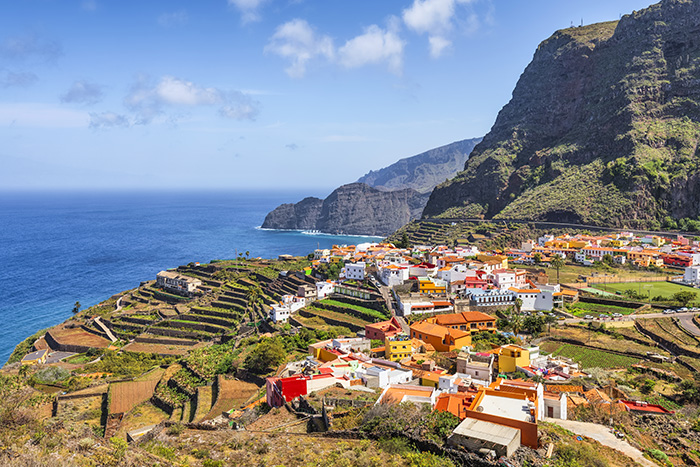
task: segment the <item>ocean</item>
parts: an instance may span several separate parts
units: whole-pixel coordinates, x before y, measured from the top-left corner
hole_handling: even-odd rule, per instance
[[[376,237],[335,236],[309,232],[264,230],[259,228],[266,214],[281,203],[297,201],[310,194],[306,192],[233,191],[229,192],[125,193],[0,193],[0,320],[0,364],[4,363],[18,343],[39,330],[58,324],[71,316],[74,303],[79,300],[83,308],[94,305],[119,292],[136,287],[140,281],[154,279],[159,271],[194,261],[207,262],[213,259],[229,259],[247,251],[253,257],[275,258],[280,254],[306,255],[318,247],[324,248],[336,244],[353,244],[366,241],[377,241]]]

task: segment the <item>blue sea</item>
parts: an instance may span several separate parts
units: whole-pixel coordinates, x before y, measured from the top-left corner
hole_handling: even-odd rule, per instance
[[[305,255],[319,247],[376,240],[376,237],[335,236],[301,232],[263,230],[259,228],[266,214],[281,203],[298,201],[306,196],[323,193],[242,191],[197,193],[77,193],[0,193],[0,320],[0,364],[5,361],[19,342],[37,331],[57,324],[70,317],[73,305],[77,300],[85,307],[94,305],[116,293],[138,286],[140,281],[154,279],[158,271],[194,261],[207,262],[213,259],[228,259],[247,251],[253,257],[273,258],[280,254]]]

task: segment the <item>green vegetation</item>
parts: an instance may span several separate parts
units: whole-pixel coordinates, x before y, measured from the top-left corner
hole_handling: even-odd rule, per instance
[[[685,286],[663,281],[657,282],[620,283],[614,283],[596,284],[592,287],[604,291],[623,294],[625,291],[630,290],[639,294],[647,300],[651,297],[658,296],[673,299],[674,294],[681,292],[687,292],[693,290]]]
[[[578,317],[591,313],[598,314],[608,314],[619,313],[625,315],[633,313],[636,309],[625,307],[601,304],[581,302],[580,301],[567,307],[568,312]]]
[[[99,372],[110,373],[114,376],[127,376],[134,377],[146,372],[155,366],[173,363],[177,357],[164,357],[154,354],[123,352],[119,353],[108,350],[102,355],[100,361],[86,365],[83,370],[86,372]]]
[[[554,356],[561,356],[569,358],[581,364],[584,369],[593,368],[627,368],[639,361],[639,359],[631,357],[619,355],[608,352],[597,350],[575,345],[551,341],[541,343],[542,350],[550,353]]]
[[[385,320],[388,318],[387,314],[376,310],[356,305],[338,301],[330,299],[323,299],[318,303],[326,304],[349,309],[359,312],[377,320]]]
[[[263,339],[260,343],[255,346],[246,359],[244,365],[247,369],[257,374],[264,374],[272,368],[277,366],[285,360],[286,354],[283,346],[277,339]]]
[[[19,362],[26,354],[30,352],[35,341],[41,337],[46,333],[47,329],[43,329],[28,337],[17,345],[7,361],[8,364]]]

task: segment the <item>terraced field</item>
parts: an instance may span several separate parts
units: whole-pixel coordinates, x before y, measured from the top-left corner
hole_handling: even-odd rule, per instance
[[[672,318],[658,318],[656,319],[638,319],[636,322],[638,325],[656,335],[692,352],[700,352],[700,340],[685,333],[675,322]]]
[[[561,356],[570,358],[579,363],[583,369],[592,368],[604,368],[608,369],[621,368],[628,368],[639,361],[639,359],[619,355],[608,352],[570,344],[552,341],[541,343],[541,349],[555,356]]]

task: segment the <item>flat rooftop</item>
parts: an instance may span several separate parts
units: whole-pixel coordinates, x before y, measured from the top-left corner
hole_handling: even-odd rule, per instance
[[[486,394],[481,401],[479,407],[483,407],[482,413],[523,421],[531,421],[530,410],[525,399],[517,399]]]

